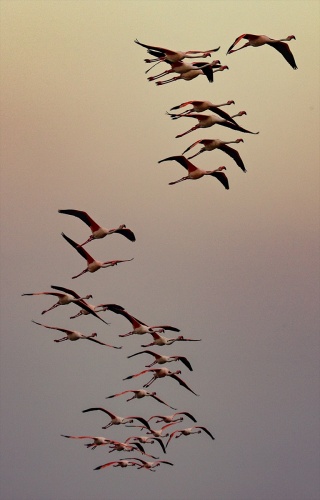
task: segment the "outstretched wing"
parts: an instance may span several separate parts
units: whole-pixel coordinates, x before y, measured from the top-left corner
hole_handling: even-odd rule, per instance
[[[88,226],[89,226],[92,231],[96,231],[100,226],[84,211],[80,211],[72,209],[67,209],[63,210],[58,210],[59,213],[61,213],[74,216],[80,219]]]

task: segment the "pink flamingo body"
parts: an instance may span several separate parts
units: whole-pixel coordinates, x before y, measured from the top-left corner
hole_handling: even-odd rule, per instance
[[[121,306],[116,304],[99,304],[95,306],[91,304],[87,303],[88,308],[95,312],[103,312],[109,309],[109,307],[120,308],[121,310]],[[88,315],[89,313],[87,309],[82,309],[75,315],[70,317],[70,319],[73,319],[82,315]]]
[[[64,239],[72,246],[73,246],[82,257],[87,260],[87,268],[83,270],[80,274],[72,277],[74,279],[82,275],[87,272],[93,273],[101,268],[105,268],[114,266],[119,263],[126,262],[133,260],[134,259],[118,260],[114,260],[103,262],[98,261],[93,258],[85,249],[80,246],[70,238],[63,233],[61,233]]]
[[[119,228],[107,229],[96,223],[86,212],[77,210],[69,209],[64,210],[58,210],[59,213],[75,216],[84,222],[90,228],[92,233],[90,237],[83,243],[79,246],[83,246],[94,239],[99,239],[103,238],[108,235],[117,233],[122,235],[134,243],[135,237],[134,233],[123,224],[118,227]]]
[[[240,132],[253,134],[257,134],[260,132],[252,132],[238,125],[234,120],[230,121],[230,118],[233,118],[237,116],[241,116],[246,114],[245,110],[240,112],[234,115],[228,119],[215,115],[205,115],[197,113],[181,114],[177,114],[167,113],[172,119],[187,118],[193,118],[198,120],[198,123],[193,127],[187,131],[183,133],[176,136],[178,138],[183,136],[191,132],[200,128],[208,128],[214,125],[219,125],[236,130]]]
[[[273,39],[265,35],[243,34],[237,38],[227,51],[227,55],[239,50],[240,50],[249,46],[255,47],[259,47],[263,45],[268,45],[274,48],[279,52],[280,52],[293,69],[298,69],[293,55],[286,41],[289,41],[296,38],[293,34],[283,39]],[[242,47],[235,49],[232,48],[243,39],[248,40]]]
[[[53,306],[46,310],[42,311],[42,315],[57,307],[61,305],[67,305],[71,303],[74,303],[80,307],[86,310],[88,314],[92,314],[93,315],[102,321],[107,324],[92,308],[87,305],[84,299],[92,298],[92,295],[88,295],[85,297],[81,298],[77,293],[72,290],[63,287],[57,286],[51,286],[52,289],[60,290],[60,292],[44,292],[28,293],[22,294],[22,296],[43,295],[52,295],[58,297],[58,301]]]
[[[166,330],[170,330],[172,331],[179,332],[180,330],[178,328],[167,325],[161,325],[149,326],[135,318],[120,306],[120,307],[116,305],[112,306],[110,304],[108,309],[115,313],[123,316],[132,324],[133,330],[125,334],[119,335],[120,337],[124,337],[129,336],[134,334],[139,335],[143,335],[147,333],[151,333],[155,331],[158,332],[162,332]]]
[[[226,169],[226,167],[222,166],[214,170],[207,171],[199,168],[194,165],[186,158],[182,155],[174,156],[163,159],[157,162],[160,163],[167,161],[176,161],[188,171],[188,175],[181,178],[176,181],[170,182],[169,185],[171,185],[187,180],[196,180],[201,178],[206,175],[209,175],[216,178],[228,191],[229,187],[229,183],[226,175],[221,171]]]
[[[167,80],[163,80],[155,83],[157,86],[162,85],[180,80],[190,81],[197,77],[201,75],[205,75],[210,83],[213,83],[214,79],[214,73],[223,71],[229,69],[229,67],[224,65],[224,66],[217,66],[215,61],[207,65],[203,63],[194,63],[193,68],[181,73],[177,76],[171,78]]]
[[[183,74],[193,70],[203,69],[203,68],[220,66],[220,61],[216,60],[209,63],[199,62],[185,62],[180,60],[175,62],[170,62],[169,64],[171,68],[157,75],[149,77],[148,80],[151,81],[158,79],[163,76],[173,73]]]
[[[203,431],[209,435],[212,439],[213,440],[215,439],[213,435],[211,434],[209,430],[202,426],[194,426],[189,428],[178,430],[176,430],[171,433],[166,445],[166,448],[173,437],[177,438],[183,435],[185,436],[193,434],[199,434]],[[195,429],[199,429],[200,430],[195,430]]]
[[[177,361],[181,361],[190,371],[193,371],[192,367],[190,363],[186,357],[180,356],[166,356],[157,354],[152,351],[146,350],[147,351],[143,351],[127,356],[129,358],[142,354],[146,353],[151,355],[156,359],[149,365],[145,366],[149,368],[156,364],[163,364],[169,362]]]
[[[110,440],[109,445],[110,449],[109,453],[116,451],[124,451],[128,452],[135,451],[139,451],[144,455],[154,459],[155,459],[159,458],[146,453],[142,445],[138,442],[135,443],[130,445],[130,444],[113,440]]]
[[[174,464],[170,462],[162,460],[158,460],[154,462],[149,462],[142,460],[138,458],[134,458],[131,460],[139,460],[141,463],[141,465],[137,463],[136,464],[138,469],[146,469],[153,472],[157,472],[154,470],[153,471],[154,468],[160,466],[162,462],[163,463],[173,466]]]
[[[108,444],[112,441],[103,437],[85,436],[76,436],[64,435],[60,435],[63,437],[74,439],[92,439],[93,441],[93,443],[86,444],[84,445],[88,448],[92,448],[92,450],[99,446],[103,446]]]
[[[148,443],[153,444],[156,440],[160,445],[161,447],[163,452],[166,453],[166,450],[164,445],[162,441],[159,437],[139,436],[131,436],[124,441],[126,442],[132,441],[134,442],[138,442],[143,444],[147,444]]]
[[[193,113],[200,113],[209,110],[225,118],[230,119],[230,115],[224,111],[220,109],[220,107],[235,104],[236,101],[230,100],[225,103],[219,104],[214,104],[210,101],[206,100],[200,101],[202,100],[192,100],[185,102],[170,108],[170,111],[180,109],[191,104],[192,108],[184,111],[179,114],[182,115]]]
[[[137,465],[135,463],[125,459],[121,460],[121,459],[117,461],[112,461],[97,467],[93,470],[98,470],[112,466],[115,467],[119,467],[124,468],[129,466],[133,466]]]
[[[148,434],[152,434],[153,436],[157,438],[164,437],[168,437],[169,435],[169,433],[164,434],[165,428],[166,430],[169,426],[170,427],[176,423],[177,422],[173,421],[165,425],[161,428],[157,430],[151,429],[144,426],[127,426],[130,427],[140,427],[142,431],[143,427],[144,428],[149,430]]]
[[[197,421],[193,415],[192,415],[188,412],[177,412],[172,415],[162,416],[164,415],[156,415],[152,416],[147,420],[149,421],[155,418],[157,418],[160,420],[156,420],[156,423],[160,423],[162,421],[167,423],[174,422],[181,422],[183,419],[183,417],[180,417],[176,419],[174,418],[178,415],[184,415],[188,417],[195,422],[197,422]]]
[[[147,59],[146,62],[154,62],[159,61],[159,62],[163,61],[174,62],[180,61],[185,58],[206,57],[210,56],[211,53],[218,51],[220,47],[213,49],[202,51],[193,50],[182,52],[184,51],[177,51],[157,46],[153,46],[144,44],[140,42],[136,39],[134,42],[147,49],[149,53],[157,58],[155,60],[151,60]]]
[[[240,167],[243,172],[246,172],[246,169],[238,151],[231,147],[227,144],[244,142],[243,139],[237,139],[233,141],[225,141],[218,139],[203,139],[197,141],[187,148],[182,154],[183,155],[192,148],[198,144],[204,145],[197,153],[192,156],[188,157],[188,159],[191,159],[206,151],[212,151],[216,149],[219,149],[230,156],[236,163]]]
[[[149,332],[152,336],[154,340],[154,341],[149,344],[145,345],[141,345],[141,347],[148,347],[156,345],[159,346],[171,345],[175,342],[180,341],[201,341],[201,339],[196,339],[184,338],[183,336],[179,336],[175,338],[170,338],[159,335],[157,332]]]
[[[149,424],[148,423],[144,418],[137,416],[129,416],[123,417],[116,415],[113,413],[101,407],[97,407],[93,408],[89,408],[85,410],[83,410],[83,413],[94,411],[101,411],[107,414],[111,419],[111,421],[105,426],[101,428],[106,429],[114,425],[119,425],[124,424],[131,423],[134,421],[132,420],[137,420],[141,422],[146,428],[150,428]]]
[[[122,380],[125,380],[137,377],[146,373],[153,373],[153,374],[152,378],[142,387],[149,387],[156,379],[163,378],[167,376],[169,376],[174,379],[181,385],[194,394],[198,396],[193,390],[188,387],[188,385],[177,375],[181,374],[181,370],[178,370],[174,372],[172,372],[167,368],[160,368],[154,369],[155,368],[152,369],[144,370],[136,374],[128,376]]]
[[[68,340],[72,341],[76,341],[80,339],[86,339],[99,344],[105,346],[117,349],[121,349],[122,347],[113,346],[113,345],[106,344],[94,338],[95,337],[97,336],[97,333],[91,333],[93,334],[87,336],[77,331],[73,330],[45,325],[32,320],[32,322],[38,325],[46,328],[64,332],[67,336],[60,339],[57,339],[53,341],[56,342],[60,342]]]
[[[106,399],[117,397],[125,394],[132,393],[133,393],[133,396],[126,401],[130,401],[134,399],[141,399],[145,397],[151,397],[161,403],[167,406],[172,409],[176,410],[176,408],[174,408],[168,404],[166,403],[158,397],[156,392],[151,392],[147,391],[144,389],[141,389],[137,390],[126,390],[116,394],[106,397]]]

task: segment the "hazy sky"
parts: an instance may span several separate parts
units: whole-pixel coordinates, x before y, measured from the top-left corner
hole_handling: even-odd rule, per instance
[[[0,1],[1,12],[1,327],[1,468],[3,500],[212,500],[319,500],[319,106],[319,1],[91,1]],[[155,474],[133,468],[92,470],[107,461],[131,456],[125,452],[109,454],[107,447],[87,451],[83,441],[65,439],[59,435],[103,435],[123,441],[133,431],[122,426],[101,430],[108,420],[102,413],[81,413],[86,407],[101,406],[120,415],[170,414],[171,410],[149,399],[127,403],[124,398],[105,400],[106,396],[127,389],[139,389],[148,377],[125,381],[121,379],[144,369],[148,355],[128,359],[150,336],[118,338],[131,329],[127,320],[110,312],[103,313],[109,327],[93,318],[68,319],[79,310],[76,306],[60,307],[43,316],[40,312],[54,304],[54,297],[21,297],[22,293],[50,290],[50,284],[72,288],[82,295],[93,293],[93,304],[115,302],[150,325],[164,323],[179,327],[183,336],[203,339],[197,343],[178,343],[154,351],[187,356],[195,369],[191,373],[180,363],[170,364],[200,397],[196,397],[171,379],[157,381],[151,387],[171,405],[190,412],[215,435],[215,442],[204,434],[173,440],[164,456],[156,445],[146,445],[146,450],[174,463],[174,468],[163,464]],[[214,56],[230,69],[216,75],[213,85],[201,76],[190,82],[177,82],[160,87],[146,80],[146,50],[134,43],[135,37],[144,43],[182,50],[222,48]],[[236,146],[247,168],[245,175],[228,156],[219,151],[204,153],[193,161],[204,170],[226,165],[231,190],[227,191],[213,178],[167,186],[186,172],[175,162],[158,164],[158,160],[180,153],[196,140],[206,138],[233,140],[240,137],[245,141]],[[86,249],[99,260],[135,258],[130,262],[71,280],[86,264],[61,236],[62,231],[79,243],[87,239],[90,230],[80,221],[57,212],[69,208],[85,210],[107,228],[124,223],[137,234],[135,244],[118,235],[90,243]],[[172,107],[190,99],[210,100],[216,104],[234,100],[228,111],[247,110],[238,123],[260,135],[243,134],[218,126],[174,139],[196,123],[189,119],[173,121],[164,113]],[[292,34],[297,38],[289,43],[299,69],[295,72],[277,51],[268,46],[225,54],[237,36],[246,32],[282,38]],[[86,341],[54,343],[60,334],[31,324],[31,319],[53,326],[73,328],[86,334],[97,332],[100,340],[124,346],[119,352]],[[160,64],[148,74],[157,74],[167,67]],[[193,425],[186,419],[179,428]]]

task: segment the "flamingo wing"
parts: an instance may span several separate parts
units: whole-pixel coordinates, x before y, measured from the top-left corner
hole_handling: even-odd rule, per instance
[[[177,409],[173,407],[166,403],[162,400],[155,394],[150,394],[151,398],[152,397],[161,403],[165,405],[174,410],[175,410]]]
[[[67,334],[71,334],[72,332],[72,330],[65,329],[57,327],[50,326],[39,323],[33,320],[30,320],[34,323],[40,326],[42,326],[46,328],[60,331]]]
[[[154,325],[156,326],[152,326],[152,328],[159,328],[170,331],[180,332],[180,328],[179,330],[178,328],[167,325]]]
[[[214,436],[210,433],[210,431],[204,427],[200,426],[196,426],[193,428],[198,428],[202,430],[208,434],[213,440],[215,440]]]
[[[193,371],[193,369],[189,361],[186,357],[182,356],[177,356],[176,359],[181,361],[190,371]]]
[[[226,112],[218,107],[214,106],[211,106],[209,109],[216,114],[220,116],[220,117],[225,119],[237,125],[236,121]]]
[[[181,385],[191,392],[197,396],[200,396],[194,392],[181,378],[174,374],[169,376],[171,376],[171,378],[173,378],[178,381],[180,385]]]
[[[166,161],[176,161],[183,167],[187,170],[188,170],[188,172],[191,167],[195,168],[191,162],[189,162],[189,160],[182,155],[178,155],[180,156],[174,156],[163,159],[157,162],[160,163]],[[187,115],[185,116],[189,116],[191,115]]]
[[[89,226],[92,232],[97,230],[101,227],[84,211],[80,211],[71,209],[68,209],[64,210],[58,210],[59,213],[61,213],[74,216],[80,219],[88,226]]]
[[[197,421],[193,415],[192,415],[188,412],[178,412],[176,413],[175,414],[175,415],[179,415],[180,414],[188,416],[189,418],[195,422],[197,422]]]
[[[54,286],[52,284],[51,288],[61,291],[67,294],[69,294],[75,297],[76,298],[80,298],[80,297],[77,293],[70,289],[64,288],[66,287]]]
[[[266,44],[274,48],[279,52],[282,54],[282,55],[291,66],[294,69],[298,69],[293,55],[290,49],[288,44],[283,42],[277,41],[269,41],[271,42],[266,42]]]
[[[120,228],[113,231],[114,233],[118,233],[124,236],[128,239],[133,242],[136,241],[135,235],[134,235],[133,231],[127,228]]]
[[[227,145],[221,145],[219,148],[231,157],[241,169],[244,172],[246,172],[246,169],[238,151],[231,147]]]
[[[101,411],[107,414],[111,418],[115,418],[116,416],[116,415],[101,407],[95,407],[93,408],[89,408],[85,410],[81,411],[84,413],[94,411]]]
[[[91,256],[84,248],[80,246],[70,238],[67,236],[62,232],[61,234],[66,241],[77,250],[77,251],[88,263],[93,262],[94,259]]]
[[[227,176],[223,173],[225,172],[217,171],[215,171],[210,174],[210,175],[216,178],[222,183],[226,190],[230,189],[229,188],[229,184]]]

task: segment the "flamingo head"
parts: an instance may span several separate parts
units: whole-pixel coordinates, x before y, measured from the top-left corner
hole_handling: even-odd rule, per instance
[[[247,115],[246,111],[241,111],[236,115],[239,116]]]
[[[178,336],[176,340],[184,340],[184,338],[181,334],[180,336]]]
[[[223,67],[222,65],[219,69],[220,71],[229,70],[229,67],[225,65]]]
[[[288,41],[293,40],[291,39],[296,39],[294,35],[290,35],[285,39]]]
[[[89,294],[84,298],[89,299],[94,297],[90,294]]]
[[[239,140],[238,138],[235,142],[237,143],[244,142],[244,141],[241,137]]]
[[[178,375],[182,373],[181,370],[178,370],[173,373],[176,375]]]
[[[235,104],[235,101],[233,100],[229,100],[228,102],[227,100],[227,105]]]
[[[217,168],[216,171],[221,171],[226,170],[226,167],[225,166],[221,166]]]

